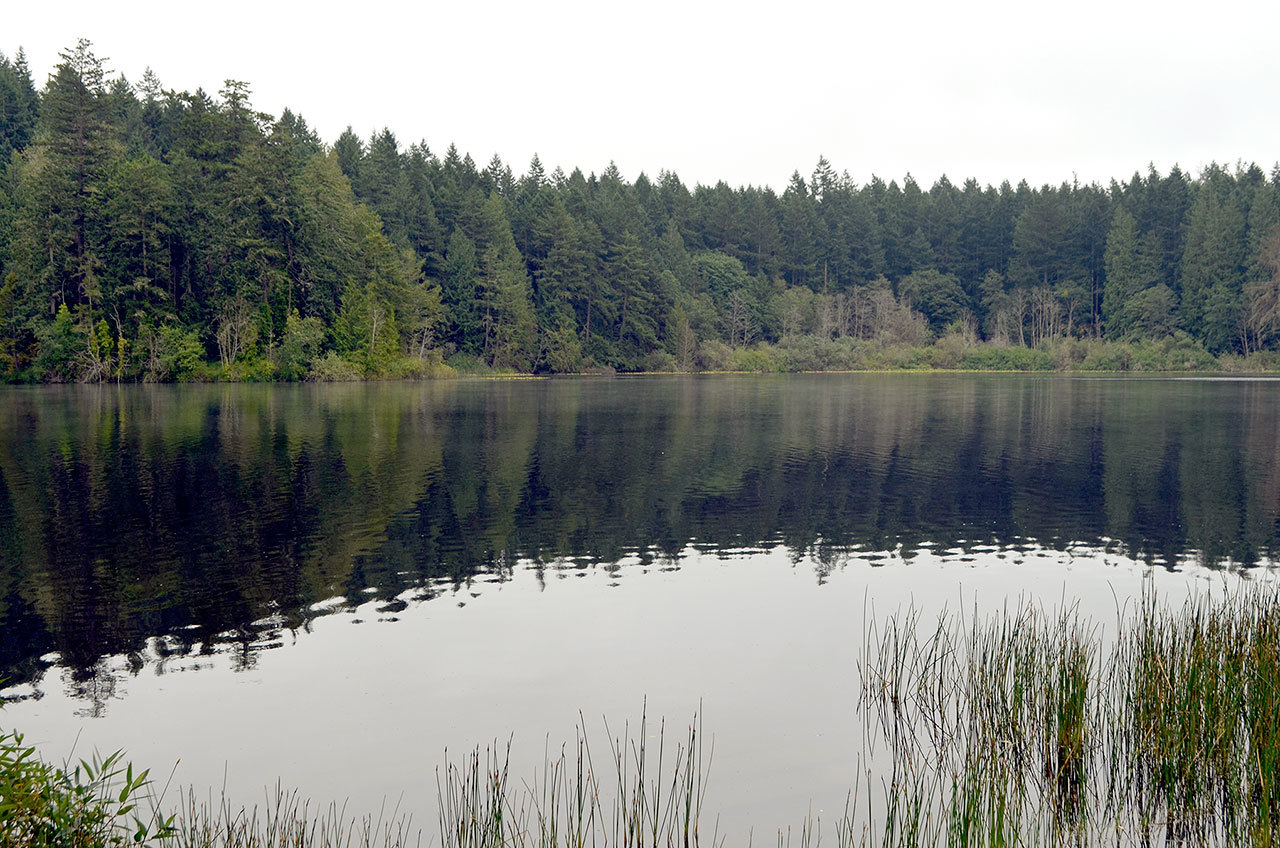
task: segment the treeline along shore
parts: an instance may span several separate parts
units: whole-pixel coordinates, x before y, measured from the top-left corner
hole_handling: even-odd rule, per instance
[[[784,371],[895,368],[1162,370],[1269,370],[1280,366],[1280,168],[1207,166],[1198,176],[1155,170],[1106,185],[954,184],[944,176],[926,190],[910,178],[857,184],[822,157],[809,176],[796,172],[781,194],[768,187],[687,186],[669,170],[627,182],[612,163],[600,173],[546,171],[536,155],[520,176],[496,155],[483,168],[451,146],[438,156],[423,142],[404,147],[386,128],[364,140],[349,128],[330,146],[289,109],[274,117],[253,109],[249,84],[228,79],[216,95],[168,90],[150,70],[136,84],[112,73],[84,39],[65,53],[42,89],[36,89],[23,53],[0,58],[0,377],[13,382],[351,379],[438,376],[462,372],[574,373],[583,371],[722,370]]]

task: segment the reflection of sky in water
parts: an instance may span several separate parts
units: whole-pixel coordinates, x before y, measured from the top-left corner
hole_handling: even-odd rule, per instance
[[[839,812],[856,779],[861,726],[855,711],[861,643],[868,623],[914,606],[926,621],[942,609],[983,614],[1028,600],[1049,610],[1070,604],[1113,633],[1118,609],[1148,589],[1175,604],[1190,593],[1214,593],[1273,578],[1269,568],[1247,573],[1154,569],[1096,549],[1048,550],[1027,545],[1023,550],[918,551],[884,560],[854,553],[836,567],[806,558],[796,563],[785,548],[727,557],[688,551],[681,559],[611,568],[518,566],[506,577],[482,576],[468,585],[411,589],[394,599],[334,598],[320,603],[304,634],[277,627],[269,616],[248,640],[249,657],[224,644],[216,653],[164,657],[164,639],[151,639],[144,663],[113,656],[100,719],[86,720],[87,702],[69,695],[62,670],[52,669],[36,687],[43,696],[11,704],[3,715],[51,758],[63,757],[79,733],[76,752],[124,747],[133,759],[164,775],[178,759],[175,779],[184,785],[226,787],[237,801],[256,802],[276,778],[315,800],[348,799],[349,811],[376,811],[387,798],[433,833],[436,770],[448,748],[455,760],[476,745],[513,738],[513,775],[528,780],[545,752],[572,741],[580,713],[601,751],[607,750],[603,719],[616,736],[628,719],[634,726],[647,699],[650,734],[665,716],[674,743],[699,708],[714,749],[706,807],[733,841],[800,821],[807,810]]]

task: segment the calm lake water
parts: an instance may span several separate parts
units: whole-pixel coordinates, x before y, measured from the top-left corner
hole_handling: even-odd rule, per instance
[[[800,823],[808,810],[838,812],[858,775],[857,661],[866,627],[901,609],[996,610],[1007,604],[1072,605],[1111,626],[1123,604],[1151,589],[1170,600],[1270,579],[1280,546],[1280,381],[902,374],[762,377],[668,377],[338,386],[0,388],[0,676],[6,679],[0,725],[21,729],[51,759],[117,749],[175,781],[253,804],[278,780],[318,801],[347,799],[349,812],[376,811],[385,799],[433,832],[437,766],[480,745],[512,741],[513,774],[523,780],[583,722],[592,737],[664,716],[678,738],[696,711],[714,744],[706,808],[732,839]]]

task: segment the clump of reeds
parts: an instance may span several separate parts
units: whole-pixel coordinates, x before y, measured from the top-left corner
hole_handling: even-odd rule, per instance
[[[700,819],[709,763],[703,760],[700,720],[695,716],[688,728],[685,740],[668,749],[665,721],[658,730],[656,751],[649,746],[644,716],[634,738],[627,727],[619,738],[610,736],[608,763],[600,774],[596,769],[590,744],[580,725],[573,748],[564,745],[556,756],[547,751],[541,771],[530,782],[513,786],[509,774],[509,746],[500,755],[497,747],[474,751],[460,764],[449,763],[438,776],[440,830],[443,848],[499,848],[505,846],[548,848],[693,848],[701,844]]]
[[[409,818],[385,810],[376,816],[350,817],[344,807],[336,804],[316,809],[294,791],[286,791],[278,785],[263,806],[247,808],[234,805],[224,796],[216,803],[210,800],[201,801],[191,792],[182,797],[169,834],[157,844],[167,848],[399,848],[422,844],[421,834],[412,829]]]
[[[920,844],[977,845],[1018,844],[1026,831],[1067,832],[1081,828],[1093,735],[1091,690],[1096,659],[1090,649],[1090,633],[1073,613],[1053,620],[1029,607],[965,626],[961,618],[943,615],[927,630],[913,612],[868,633],[862,666],[862,709],[876,721],[868,723],[868,760],[890,776],[883,806],[885,844],[902,844],[895,834],[905,830]],[[887,742],[885,754],[877,754],[877,740]]]
[[[1176,614],[1149,599],[1140,606],[1134,625],[1117,647],[1113,672],[1115,755],[1130,764],[1114,794],[1140,811],[1139,824],[1145,834],[1161,828],[1166,839],[1201,842],[1221,838],[1232,844],[1274,845],[1280,838],[1280,732],[1280,607],[1273,591],[1216,602],[1193,601]]]
[[[1274,589],[1261,589],[1211,601],[1200,597],[1172,610],[1145,596],[1109,641],[1073,609],[1051,614],[1030,606],[966,624],[961,617],[945,615],[926,630],[914,612],[869,631],[862,664],[862,709],[868,720],[868,759],[887,787],[877,806],[883,845],[904,844],[898,834],[911,833],[917,845],[1280,845],[1280,598]],[[862,844],[874,844],[864,824]]]

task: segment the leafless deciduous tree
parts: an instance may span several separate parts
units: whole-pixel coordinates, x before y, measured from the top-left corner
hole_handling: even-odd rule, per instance
[[[1280,335],[1280,224],[1265,237],[1260,247],[1260,265],[1271,272],[1269,278],[1247,283],[1244,288],[1245,311],[1241,337],[1243,351],[1246,355],[1262,348]]]
[[[256,341],[257,329],[253,307],[246,298],[238,296],[226,302],[219,314],[217,323],[216,338],[220,359],[225,368],[233,365],[238,357],[246,353]]]

